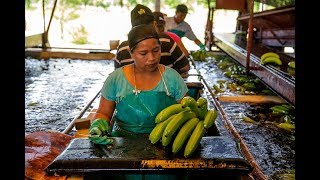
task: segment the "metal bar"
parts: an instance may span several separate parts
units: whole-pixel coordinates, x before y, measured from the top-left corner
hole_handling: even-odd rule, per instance
[[[255,55],[251,53],[251,62],[255,66],[262,68],[257,71],[250,71],[257,77],[275,92],[286,100],[290,103],[294,105],[295,103],[295,82],[294,78],[290,77],[282,71],[274,68],[270,65],[264,65],[260,64],[260,59]],[[236,44],[236,42],[231,40],[233,36],[232,34],[216,34],[215,36],[216,42],[216,46],[243,66],[246,67],[246,50],[242,47]],[[295,58],[290,58],[280,54],[282,59],[288,61]],[[257,48],[256,46],[252,48]],[[257,53],[259,52],[254,51]]]
[[[247,51],[246,66],[246,70],[248,74],[250,70],[250,57],[252,44],[253,28],[253,4],[254,4],[253,0],[248,0],[248,7],[250,15],[248,28],[249,30],[248,34]]]
[[[245,143],[238,132],[237,131],[222,108],[219,102],[216,98],[214,94],[207,83],[206,82],[201,75],[201,79],[202,81],[205,85],[207,90],[208,90],[212,97],[214,101],[214,105],[219,109],[219,111],[223,117],[222,119],[224,120],[223,122],[228,131],[239,141],[241,148],[241,150],[248,161],[253,168],[253,169],[252,173],[255,178],[255,179],[259,179],[266,180],[267,178],[263,173],[260,166],[257,164],[254,158],[251,154]]]
[[[253,15],[254,17],[255,18],[268,15],[271,15],[284,13],[293,12],[295,11],[295,7],[288,7],[284,8],[281,8],[268,10],[260,12],[258,12]],[[238,20],[244,20],[249,19],[249,15],[244,15],[240,17],[238,17]]]
[[[82,110],[78,116],[73,119],[63,131],[63,133],[68,134],[74,126],[74,124],[75,120],[81,118],[86,111],[98,96],[100,94],[101,90],[99,90],[97,94],[94,97]]]

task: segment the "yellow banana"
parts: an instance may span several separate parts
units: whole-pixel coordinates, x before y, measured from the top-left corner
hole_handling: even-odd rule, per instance
[[[192,118],[185,123],[184,124],[179,131],[173,142],[172,148],[172,152],[175,153],[177,153],[182,147],[187,139],[188,138],[189,138],[192,132],[196,126],[198,124],[199,120],[198,118]]]
[[[196,117],[196,115],[193,111],[189,110],[185,110],[187,111],[183,111],[177,114],[177,116],[172,119],[168,124],[165,129],[163,133],[164,136],[169,137],[167,136],[172,136],[178,129],[179,128],[187,121],[192,118]]]
[[[174,114],[176,114],[184,110],[185,110],[182,106],[181,104],[174,104],[172,105],[171,105],[165,108],[159,112],[155,118],[155,122],[156,124],[161,122],[167,119]]]
[[[279,58],[275,57],[270,56],[272,57],[267,57],[263,60],[261,60],[261,64],[271,64],[282,65],[282,62]]]
[[[217,117],[217,111],[214,107],[214,109],[207,110],[209,111],[205,114],[204,121],[204,128],[208,129],[209,128],[214,124],[215,120]]]
[[[186,158],[190,157],[197,148],[200,143],[201,140],[205,133],[204,125],[204,121],[199,121],[197,125],[193,131],[188,141],[184,151],[184,157]]]
[[[150,140],[152,144],[154,144],[161,138],[165,128],[166,128],[167,124],[178,114],[174,114],[164,121],[161,122],[157,124],[156,125],[153,129],[149,135],[149,140]]]
[[[271,52],[266,52],[268,53],[264,53],[261,57],[262,58],[260,58],[262,62],[264,60],[268,57],[275,57],[279,59],[280,57],[277,53]]]

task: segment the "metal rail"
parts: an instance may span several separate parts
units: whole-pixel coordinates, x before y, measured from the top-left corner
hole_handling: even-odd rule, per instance
[[[201,79],[203,83],[204,83],[207,90],[208,90],[214,101],[214,104],[218,109],[222,116],[223,122],[227,130],[239,141],[241,149],[242,152],[250,164],[253,168],[253,172],[252,173],[256,180],[257,179],[266,180],[268,179],[263,173],[260,166],[257,163],[254,158],[251,154],[243,139],[242,139],[240,134],[237,132],[236,128],[235,128],[225,112],[224,111],[219,102],[212,91],[209,86],[206,82],[201,75]]]
[[[67,134],[71,131],[74,126],[74,124],[75,120],[81,118],[84,114],[86,111],[94,101],[99,95],[101,91],[100,89],[96,95],[95,95],[93,99],[91,99],[89,103],[83,108],[79,115],[74,118],[63,131],[63,133]]]

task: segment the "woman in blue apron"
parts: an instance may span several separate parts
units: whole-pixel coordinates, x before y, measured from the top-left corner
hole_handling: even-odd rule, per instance
[[[101,99],[95,118],[102,118],[107,120],[110,125],[111,119],[113,124],[111,136],[120,137],[125,137],[148,136],[155,126],[155,117],[161,110],[173,104],[178,103],[187,94],[188,89],[179,73],[172,68],[159,64],[161,56],[161,47],[158,35],[154,28],[150,25],[140,25],[132,28],[128,35],[129,46],[134,63],[122,67],[117,69],[108,76],[101,90]],[[141,179],[141,176],[145,178],[149,175],[128,175],[135,179]],[[150,175],[151,179],[164,176],[154,176]]]

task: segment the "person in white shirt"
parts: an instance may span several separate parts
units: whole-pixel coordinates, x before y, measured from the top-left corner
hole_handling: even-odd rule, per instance
[[[166,31],[172,32],[179,36],[180,38],[185,37],[186,37],[190,40],[195,41],[193,42],[199,46],[201,50],[205,51],[205,45],[197,38],[192,29],[190,25],[185,21],[184,20],[188,12],[188,10],[187,6],[183,4],[179,4],[176,8],[175,16],[165,18],[166,23],[165,30]]]

